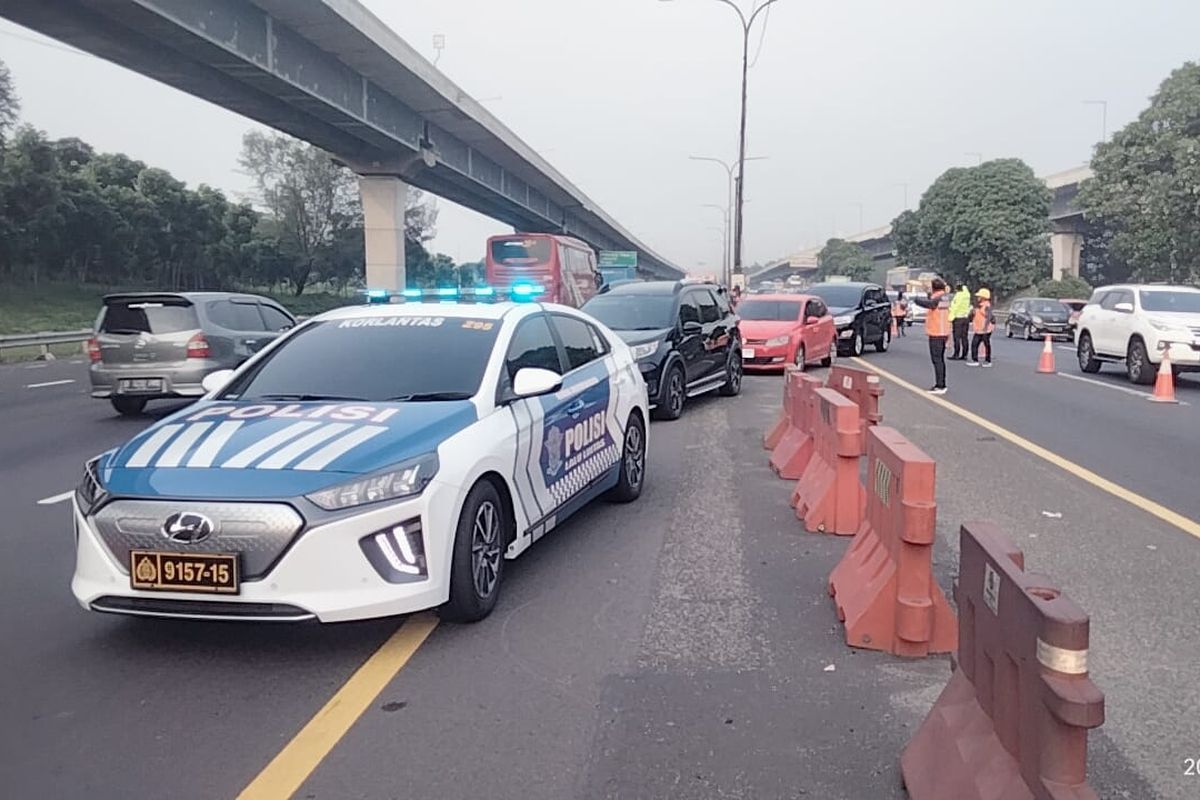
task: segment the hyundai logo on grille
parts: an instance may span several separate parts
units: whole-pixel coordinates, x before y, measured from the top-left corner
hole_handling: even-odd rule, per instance
[[[212,535],[214,527],[212,521],[206,516],[202,514],[189,512],[176,512],[168,517],[162,525],[162,534],[170,541],[185,544],[194,544],[204,541]]]

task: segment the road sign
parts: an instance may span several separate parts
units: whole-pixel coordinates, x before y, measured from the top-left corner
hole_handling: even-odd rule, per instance
[[[607,268],[636,268],[638,265],[638,255],[637,251],[600,251],[598,267],[602,269]]]

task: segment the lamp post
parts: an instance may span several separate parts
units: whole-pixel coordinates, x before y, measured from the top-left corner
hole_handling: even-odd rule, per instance
[[[983,160],[983,155],[981,152],[973,151],[967,151],[963,154],[968,156],[973,157],[977,160],[977,165],[981,165]]]
[[[741,93],[737,174],[735,187],[733,248],[733,273],[740,276],[743,272],[742,261],[744,176],[746,133],[747,101],[747,83],[749,63],[749,44],[752,27],[759,14],[779,0],[766,0],[756,5],[748,18],[734,0],[715,0],[732,8],[737,15],[742,27],[743,48],[741,78]]]
[[[902,188],[903,192],[904,202],[903,210],[908,210],[909,206],[908,193],[908,185],[906,182],[896,183],[895,185]]]
[[[849,204],[858,208],[858,233],[861,234],[864,229],[864,204],[859,201],[855,201]]]
[[[729,208],[715,204],[702,204],[702,207],[714,209],[718,210],[723,215],[724,225],[722,231],[723,252],[722,259],[722,281],[725,285],[729,285],[730,281],[729,266],[729,227],[730,221]]]
[[[735,182],[734,169],[737,164],[731,164],[721,159],[713,157],[690,155],[688,160],[712,162],[719,165],[726,170],[728,181],[728,209],[733,209],[735,201]],[[743,162],[766,160],[768,156],[753,156],[742,159]],[[731,223],[730,215],[727,215],[727,225]],[[733,237],[727,235],[727,242]],[[732,271],[730,277],[729,283],[732,283]],[[734,260],[731,255],[730,261]]]
[[[1100,141],[1102,142],[1106,140],[1107,132],[1107,100],[1085,100],[1081,102],[1085,105],[1098,105],[1101,109],[1101,127],[1102,131]]]

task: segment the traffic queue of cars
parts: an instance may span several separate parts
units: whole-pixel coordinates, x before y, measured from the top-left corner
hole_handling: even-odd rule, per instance
[[[498,598],[506,563],[599,496],[622,503],[638,499],[646,479],[649,418],[678,419],[689,400],[705,393],[740,394],[744,371],[829,365],[840,351],[858,354],[868,342],[885,351],[890,341],[883,290],[867,283],[812,287],[806,294],[756,295],[735,309],[725,288],[708,281],[627,281],[599,287],[593,260],[562,237],[516,236],[488,243],[500,287],[367,292],[367,302],[298,321],[268,298],[240,294],[158,293],[107,297],[91,344],[93,392],[127,415],[156,397],[197,399],[87,463],[72,502],[77,557],[71,590],[84,609],[152,617],[326,622],[394,615],[435,607],[451,620],[472,621],[488,615]]]

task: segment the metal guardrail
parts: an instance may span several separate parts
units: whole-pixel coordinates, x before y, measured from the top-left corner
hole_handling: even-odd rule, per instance
[[[48,360],[54,358],[49,349],[51,345],[76,343],[88,340],[94,333],[89,329],[84,330],[61,332],[46,332],[6,335],[0,336],[0,360],[3,360],[3,350],[21,347],[37,347],[41,349],[40,357]]]

